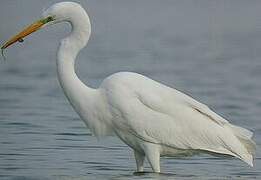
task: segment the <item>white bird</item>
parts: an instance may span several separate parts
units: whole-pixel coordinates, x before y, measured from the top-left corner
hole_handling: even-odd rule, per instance
[[[127,72],[120,72],[107,77],[97,89],[90,88],[80,81],[75,72],[74,66],[76,57],[80,50],[85,47],[89,39],[91,32],[91,26],[89,18],[86,12],[79,4],[72,2],[61,2],[53,5],[44,12],[42,18],[31,25],[8,41],[1,47],[2,51],[15,42],[20,41],[26,36],[35,31],[45,26],[63,22],[69,22],[72,28],[70,34],[61,41],[57,54],[57,71],[60,84],[66,96],[74,109],[85,123],[96,136],[112,135],[116,135],[125,143],[133,149],[138,172],[143,172],[143,168],[144,158],[146,157],[154,172],[160,172],[160,156],[171,156],[192,155],[196,153],[203,153],[227,155],[236,157],[253,167],[253,156],[255,149],[255,144],[252,139],[253,133],[246,129],[231,124],[226,120],[211,110],[205,105],[175,89],[171,88],[137,73]]]

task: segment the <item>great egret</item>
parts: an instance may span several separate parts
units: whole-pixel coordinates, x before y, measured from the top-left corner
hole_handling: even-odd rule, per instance
[[[91,26],[89,18],[86,12],[79,4],[72,2],[61,2],[53,5],[44,11],[42,19],[37,21],[9,40],[1,47],[2,51],[15,42],[20,41],[26,36],[40,29],[45,26],[63,22],[69,22],[72,27],[71,33],[61,41],[57,55],[57,71],[60,84],[67,98],[75,110],[90,129],[96,136],[111,135],[116,135],[125,143],[133,149],[138,172],[142,172],[144,159],[146,157],[154,172],[160,172],[160,156],[190,155],[200,152],[215,154],[231,155],[242,160],[253,167],[253,156],[255,149],[255,144],[252,139],[253,133],[246,129],[231,124],[226,120],[211,110],[205,105],[175,89],[171,88],[137,73],[127,72],[120,72],[107,77],[97,89],[93,89],[87,86],[79,80],[75,72],[74,66],[76,57],[78,53],[88,42],[91,32]]]

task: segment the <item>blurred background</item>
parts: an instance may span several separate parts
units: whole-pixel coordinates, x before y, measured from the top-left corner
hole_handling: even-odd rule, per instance
[[[120,71],[132,71],[140,73],[184,92],[207,105],[234,124],[250,129],[255,133],[255,140],[258,145],[254,168],[248,167],[245,163],[233,158],[219,158],[206,155],[178,159],[170,158],[162,158],[161,163],[163,174],[159,175],[147,173],[141,176],[133,175],[136,167],[132,151],[116,137],[109,137],[98,140],[92,135],[68,103],[58,83],[56,72],[56,52],[59,41],[69,33],[70,29],[69,24],[61,24],[49,27],[33,34],[22,43],[17,44],[7,49],[5,53],[7,60],[0,62],[0,179],[8,180],[59,179],[261,179],[261,109],[261,1],[257,0],[211,0],[166,0],[162,1],[154,0],[76,0],[86,9],[91,19],[92,27],[92,35],[88,45],[80,54],[76,63],[77,73],[81,80],[93,87],[98,87],[104,78],[113,73]],[[29,24],[41,17],[42,11],[59,0],[0,0],[0,40],[1,44]],[[145,171],[151,171],[147,163]]]

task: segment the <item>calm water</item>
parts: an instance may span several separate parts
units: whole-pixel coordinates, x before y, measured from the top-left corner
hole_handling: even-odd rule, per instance
[[[119,71],[135,71],[183,91],[208,105],[217,112],[236,124],[254,131],[258,147],[254,168],[248,167],[245,163],[233,158],[220,158],[203,155],[182,159],[162,158],[161,163],[163,174],[157,175],[150,173],[139,175],[132,174],[136,168],[132,153],[129,148],[115,137],[110,137],[98,140],[92,135],[67,102],[58,84],[55,66],[55,54],[58,41],[68,33],[69,29],[68,25],[58,25],[38,32],[26,39],[24,43],[15,45],[6,52],[7,61],[0,64],[0,179],[7,180],[47,180],[114,179],[261,179],[261,110],[261,1],[219,0],[210,1],[136,0],[128,1],[116,0],[90,1],[82,1],[82,5],[87,8],[91,18],[93,33],[87,48],[82,51],[77,62],[77,71],[81,79],[90,86],[97,87],[106,76]],[[57,1],[49,0],[0,0],[0,43],[5,40],[39,17],[43,8]],[[147,163],[145,171],[151,171]]]

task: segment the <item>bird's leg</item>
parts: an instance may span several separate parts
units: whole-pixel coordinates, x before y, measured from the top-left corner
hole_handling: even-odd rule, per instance
[[[144,167],[143,166],[144,162],[145,154],[137,151],[135,150],[134,149],[134,154],[136,162],[137,168],[137,172],[143,172],[144,171]]]
[[[151,166],[153,171],[156,173],[160,173],[160,152],[158,146],[154,144],[147,144],[146,146],[145,144],[144,151],[146,156]]]

